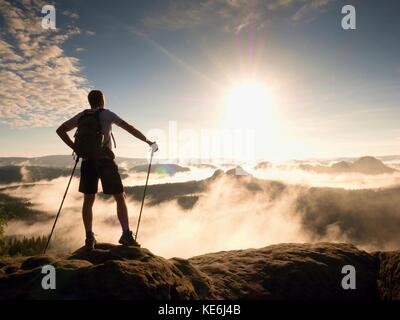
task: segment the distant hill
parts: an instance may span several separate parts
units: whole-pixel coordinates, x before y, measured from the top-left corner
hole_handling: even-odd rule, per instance
[[[33,166],[56,167],[61,168],[70,167],[74,165],[74,161],[71,155],[48,155],[50,156],[32,157],[0,157],[0,166],[8,166],[12,165],[17,166]],[[122,164],[127,167],[132,167],[137,165],[146,163],[146,159],[140,158],[136,158],[116,157],[117,164]]]
[[[381,161],[373,157],[367,156],[363,157],[352,163],[350,170],[357,172],[375,175],[373,174],[392,173],[398,171],[394,169],[387,166]]]
[[[0,231],[1,229],[1,224],[13,219],[18,220],[23,220],[32,223],[49,219],[50,217],[42,211],[33,208],[32,204],[28,200],[21,198],[11,196],[0,192]],[[1,238],[1,231],[0,236]]]
[[[26,161],[30,158],[22,157],[0,157],[0,166],[17,165],[19,165],[25,161]]]
[[[56,167],[63,168],[74,165],[74,162],[71,155],[50,155],[48,156],[34,157],[28,158],[30,157],[0,157],[0,166],[12,166],[10,165],[19,166],[35,166]]]
[[[342,160],[329,166],[321,165],[317,165],[301,164],[297,167],[302,170],[311,171],[318,173],[338,174],[347,173],[359,173],[368,175],[389,174],[399,171],[395,169],[387,166],[382,162],[382,161],[370,156],[366,156],[360,158],[353,162],[346,161]]]
[[[71,174],[71,170],[67,168],[48,167],[34,166],[22,166],[9,165],[5,166],[0,166],[0,184],[12,183],[29,182],[36,182],[42,180],[51,180],[63,176],[67,176]],[[78,172],[75,173],[78,174]]]
[[[55,166],[43,166],[47,162],[43,160],[39,161],[24,161],[20,160],[10,160],[9,162],[22,164],[20,165],[6,165],[0,166],[0,184],[19,183],[25,183],[36,182],[42,180],[50,180],[64,176],[69,176],[71,173],[71,168],[64,166],[59,166],[63,160],[58,162],[58,165],[54,165],[55,161],[50,162]],[[180,166],[173,164],[154,164],[152,167],[151,172],[157,174],[165,174],[171,176],[179,172],[189,172],[190,168]],[[125,165],[128,167],[127,160],[123,160],[124,165],[120,167],[120,173],[122,180],[128,176],[128,172],[147,172],[149,164],[137,165],[132,168],[126,168]],[[75,172],[75,176],[80,176],[79,166]],[[39,164],[37,165],[27,165],[27,163],[33,163]]]
[[[110,244],[98,244],[95,250],[88,252],[81,248],[69,256],[40,255],[31,257],[7,258],[0,260],[0,299],[122,299],[171,300],[213,299],[302,300],[324,300],[328,299],[343,300],[400,300],[400,278],[398,272],[399,251],[369,253],[360,250],[351,244],[335,243],[318,243],[316,244],[279,244],[257,249],[236,250],[210,253],[188,259],[177,258],[167,259],[155,255],[147,249],[141,248],[117,246]],[[38,277],[43,265],[53,265],[57,272],[57,290],[41,290],[42,277]],[[342,267],[349,264],[355,267],[356,273],[356,290],[344,290],[341,285],[344,276],[341,272]]]
[[[36,166],[53,167],[57,167],[61,168],[70,167],[74,165],[74,161],[71,155],[47,155],[49,156],[31,157],[0,157],[0,166],[8,166],[12,165],[17,166]],[[125,168],[134,168],[143,165],[145,168],[148,163],[148,159],[142,158],[119,157],[117,156],[115,160],[117,164]],[[199,164],[197,160],[193,166],[201,168],[216,168],[215,166],[208,164]],[[169,163],[166,159],[157,159],[158,165],[164,165]],[[153,164],[156,166],[157,164],[155,160],[153,160]],[[185,168],[179,165],[176,165],[178,169],[178,167]],[[187,170],[191,170],[188,167]],[[175,166],[173,163],[172,166]]]
[[[190,163],[189,165],[193,167],[199,168],[202,169],[217,169],[217,166],[211,164],[203,163]]]

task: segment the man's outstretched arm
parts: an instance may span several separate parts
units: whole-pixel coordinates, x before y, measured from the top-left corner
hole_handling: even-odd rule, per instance
[[[72,140],[69,136],[67,132],[73,129],[74,128],[69,128],[64,122],[64,124],[57,128],[56,132],[63,141],[72,149],[74,149],[74,144]]]
[[[118,122],[118,126],[119,126],[134,136],[138,139],[145,142],[149,145],[153,145],[151,144],[155,143],[151,141],[146,138],[145,135],[138,130],[134,127],[123,120],[121,120],[119,124]]]

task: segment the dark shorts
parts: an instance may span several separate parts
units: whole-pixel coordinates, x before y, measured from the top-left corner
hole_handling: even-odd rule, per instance
[[[98,160],[83,160],[81,166],[81,175],[79,187],[79,192],[86,194],[93,194],[97,193],[98,189],[98,182],[100,178],[103,190],[103,193],[108,194],[120,194],[124,192],[122,182],[118,171],[118,167],[113,160],[109,159],[100,159]]]

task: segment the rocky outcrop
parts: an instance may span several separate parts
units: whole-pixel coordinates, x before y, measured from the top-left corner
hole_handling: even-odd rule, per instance
[[[81,248],[68,257],[57,257],[49,255],[36,256],[21,260],[13,261],[9,259],[1,263],[3,274],[0,278],[0,298],[63,299],[193,299],[206,298],[197,293],[190,278],[180,271],[179,267],[181,263],[172,261],[156,256],[146,249],[132,247],[116,246],[108,244],[99,244],[95,250],[90,253]],[[56,290],[43,290],[41,286],[42,277],[41,266],[52,264],[56,269]],[[197,269],[192,269],[191,277],[201,277],[200,271],[196,276]]]
[[[378,288],[380,295],[380,299],[391,300],[400,300],[400,251],[395,251],[393,252],[383,252],[377,253],[380,263],[379,271],[378,276]]]
[[[263,248],[214,253],[189,259],[190,262],[212,278],[216,296],[221,299],[354,299],[378,299],[378,292],[376,284],[376,276],[378,269],[378,260],[373,256],[351,245],[322,243],[317,245],[293,244],[286,244],[274,245]],[[352,265],[356,268],[357,290],[344,290],[340,284],[344,276],[341,272],[344,265]]]
[[[400,299],[400,252],[388,252],[368,253],[348,244],[318,243],[320,244],[280,244],[258,249],[237,250],[206,254],[188,259],[174,258],[168,260],[153,254],[148,249],[101,244],[91,253],[81,248],[68,257],[48,255],[29,257],[9,258],[0,260],[0,298],[51,299]],[[56,290],[42,290],[41,283],[43,276],[42,265],[52,264],[56,269]],[[353,265],[356,271],[356,290],[344,290],[341,285],[344,276],[341,272],[344,265]]]
[[[303,164],[299,165],[299,169],[316,172],[317,173],[334,174],[357,173],[361,174],[370,175],[390,174],[399,171],[395,169],[385,165],[382,161],[370,156],[364,156],[353,162],[342,161],[335,163],[330,166],[318,165]]]

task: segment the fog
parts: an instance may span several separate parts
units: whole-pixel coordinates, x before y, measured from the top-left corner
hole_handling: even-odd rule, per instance
[[[191,170],[187,172],[178,172],[174,174],[162,173],[154,173],[150,175],[148,183],[150,185],[155,184],[184,182],[192,180],[201,180],[205,179],[209,177],[213,174],[215,170],[208,168],[187,167]],[[129,171],[124,172],[129,176],[124,179],[124,185],[128,186],[137,185],[144,185],[146,180],[147,173],[142,172],[138,173]]]
[[[336,174],[326,174],[309,172],[295,168],[284,168],[274,167],[269,169],[249,170],[248,171],[257,178],[271,180],[277,180],[292,184],[299,184],[317,187],[328,187],[350,189],[365,189],[389,187],[400,184],[400,171],[392,174],[368,175],[356,173]]]
[[[259,247],[278,242],[304,242],[308,240],[301,234],[299,221],[291,215],[293,202],[292,195],[288,194],[279,201],[266,201],[263,196],[255,197],[248,191],[236,188],[226,180],[220,179],[213,184],[205,197],[201,197],[199,201],[193,209],[188,211],[180,208],[175,201],[152,207],[145,206],[143,213],[138,239],[142,246],[149,248],[155,253],[167,257],[177,256],[188,257],[207,252],[254,247]],[[77,190],[79,182],[75,177],[72,183],[56,228],[52,248],[63,251],[68,250],[73,250],[82,246],[84,239],[84,231],[81,219],[81,210],[82,196]],[[10,195],[29,199],[36,209],[45,211],[50,215],[56,215],[68,178],[57,178],[44,187],[40,185],[14,189],[7,191]],[[94,208],[94,231],[97,235],[98,241],[116,243],[121,232],[117,218],[115,204],[112,199],[106,200],[97,197]],[[6,229],[6,235],[25,236],[30,236],[50,233],[52,221],[30,225],[20,221],[10,221]],[[139,210],[139,202],[128,201],[128,208],[130,215],[131,229],[135,229]]]
[[[358,191],[314,188],[317,186],[340,187],[350,189],[387,187],[398,184],[400,176],[396,173],[389,175],[369,176],[352,174],[335,176],[310,173],[298,170],[256,170],[252,172],[257,178],[282,180],[284,188],[275,196],[271,196],[272,192],[265,189],[258,192],[248,188],[240,178],[224,176],[209,184],[207,191],[200,195],[198,202],[189,210],[182,209],[175,200],[164,202],[156,206],[145,206],[143,213],[138,239],[142,246],[148,248],[156,254],[167,258],[177,256],[186,258],[205,253],[226,250],[263,247],[274,243],[327,241],[336,242],[349,242],[369,251],[394,249],[400,247],[400,236],[396,231],[400,226],[400,192],[364,194],[362,190]],[[82,195],[77,191],[79,182],[78,178],[74,178],[55,231],[50,250],[59,252],[72,251],[82,246],[84,242],[84,231],[81,216]],[[68,180],[66,176],[49,181],[3,191],[13,196],[26,198],[38,209],[53,217],[57,211]],[[121,233],[120,227],[116,216],[116,207],[113,200],[97,197],[94,208],[94,231],[99,242],[117,243]],[[5,230],[7,236],[24,236],[47,235],[51,229],[53,218],[47,221],[28,224],[22,221],[10,221]],[[150,183],[179,182],[207,178],[213,173],[213,169],[195,169],[190,172],[178,173],[174,176],[151,174]],[[128,198],[128,205],[131,229],[135,231],[140,203]],[[134,173],[124,179],[124,186],[141,185],[145,180],[145,173]]]

